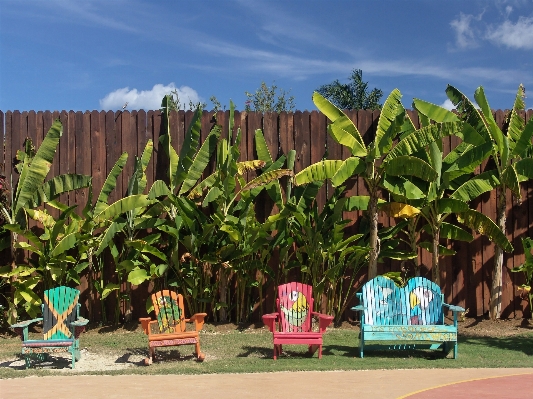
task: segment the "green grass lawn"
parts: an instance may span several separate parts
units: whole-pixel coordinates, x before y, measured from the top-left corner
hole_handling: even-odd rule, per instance
[[[459,337],[459,354],[458,359],[445,358],[442,353],[422,350],[385,351],[365,351],[365,359],[358,358],[358,331],[353,329],[330,329],[324,336],[323,358],[319,360],[316,353],[312,358],[307,355],[306,346],[300,345],[284,346],[285,353],[275,361],[272,358],[272,335],[263,328],[235,329],[221,332],[207,325],[201,336],[202,351],[206,354],[206,360],[202,363],[197,363],[191,356],[194,346],[183,346],[178,349],[182,357],[178,358],[176,348],[159,349],[162,359],[147,367],[136,361],[134,367],[120,370],[96,371],[79,371],[84,374],[184,374],[266,372],[312,370],[353,370],[376,369],[441,368],[495,367],[499,368],[518,367],[533,367],[533,332],[503,338]],[[92,329],[81,336],[80,345],[92,353],[116,357],[116,362],[128,362],[130,358],[147,355],[147,339],[140,329],[133,330],[105,328]],[[0,337],[0,378],[11,378],[35,375],[51,375],[64,372],[51,369],[34,369],[24,370],[11,368],[7,360],[20,353],[20,338],[4,335]]]

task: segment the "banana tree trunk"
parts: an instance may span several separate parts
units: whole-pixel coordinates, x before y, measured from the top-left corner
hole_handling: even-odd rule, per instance
[[[378,210],[377,205],[378,201],[377,190],[373,189],[370,194],[369,209],[368,207],[370,222],[370,236],[369,241],[370,251],[369,255],[368,276],[369,280],[377,276],[377,264],[379,253],[378,223]]]
[[[491,320],[499,319],[501,315],[502,278],[503,262],[503,250],[499,245],[495,245],[494,265],[492,273],[492,280],[489,312]],[[497,187],[497,197],[498,201],[497,206],[497,225],[504,235],[506,235],[506,186]]]
[[[432,281],[440,287],[441,285],[440,276],[439,253],[440,232],[440,228],[436,227],[433,232],[432,259]]]
[[[227,304],[228,277],[223,266],[221,266],[219,270],[219,297],[221,303]],[[219,312],[219,322],[228,322],[227,311],[225,304],[224,306],[220,307]]]

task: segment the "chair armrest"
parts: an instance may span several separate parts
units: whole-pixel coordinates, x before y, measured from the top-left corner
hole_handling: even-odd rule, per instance
[[[14,330],[15,333],[19,335],[22,341],[24,341],[28,339],[28,326],[32,324],[43,320],[42,316],[41,318],[37,318],[30,320],[17,323],[10,326],[10,328]]]
[[[85,331],[85,326],[88,324],[89,320],[82,317],[78,317],[78,319],[70,324],[70,326],[74,327],[74,335],[75,339],[78,339],[82,332]]]
[[[448,308],[450,311],[455,312],[464,312],[465,310],[465,309],[459,306],[443,303],[443,306]]]
[[[89,320],[82,317],[78,317],[78,319],[70,324],[73,326],[78,327],[84,326],[88,324]]]
[[[206,313],[197,313],[193,315],[188,319],[185,319],[186,322],[194,322],[195,324],[195,331],[199,331],[203,329],[204,320],[207,315]]]
[[[352,307],[351,310],[354,311],[364,312],[366,309],[366,307],[362,305],[359,305]]]
[[[139,320],[141,324],[143,330],[146,335],[150,335],[150,331],[149,326],[150,322],[152,321],[151,318],[140,318]]]
[[[265,325],[267,326],[270,331],[270,332],[274,333],[276,329],[276,322],[279,316],[279,313],[272,313],[270,314],[266,314],[262,316],[262,320]]]
[[[10,325],[10,328],[26,328],[33,323],[38,322],[43,320],[42,316],[41,318],[37,318],[30,320],[17,323],[16,324]]]
[[[332,322],[334,318],[333,316],[323,314],[315,312],[311,312],[312,315],[318,317],[319,319],[319,331],[323,333],[326,329]]]

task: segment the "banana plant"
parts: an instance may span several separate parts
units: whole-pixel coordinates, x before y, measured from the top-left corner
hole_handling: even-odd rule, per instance
[[[427,195],[420,200],[410,202],[421,210],[420,215],[428,222],[421,227],[432,236],[432,243],[422,242],[417,245],[432,253],[432,280],[440,286],[440,274],[439,255],[454,255],[453,251],[440,244],[441,238],[466,241],[473,241],[473,236],[461,227],[445,221],[454,214],[465,226],[478,231],[508,250],[512,250],[511,244],[490,218],[470,208],[467,200],[461,196],[462,189],[471,181],[474,170],[488,157],[492,144],[486,141],[486,136],[481,135],[467,122],[460,121],[455,114],[439,106],[415,98],[413,108],[418,111],[422,126],[417,132],[411,122],[405,129],[405,134],[399,144],[388,156],[395,157],[407,153],[412,153],[428,162],[437,173],[437,177],[426,186]],[[461,139],[461,143],[451,150],[447,156],[443,157],[442,137],[454,135]]]
[[[333,186],[339,186],[352,176],[358,176],[364,179],[370,195],[354,199],[350,202],[357,205],[362,210],[368,209],[370,220],[370,227],[368,275],[369,280],[377,275],[377,266],[380,249],[380,244],[378,234],[378,218],[380,190],[383,187],[390,191],[398,193],[407,199],[415,199],[425,196],[424,191],[406,177],[409,176],[416,177],[417,181],[426,182],[435,179],[437,175],[436,171],[424,160],[406,153],[398,157],[388,157],[389,153],[395,149],[394,142],[400,136],[405,118],[405,111],[401,102],[401,95],[398,89],[394,89],[384,103],[378,122],[375,138],[367,147],[356,126],[345,114],[317,92],[313,93],[313,100],[318,109],[326,115],[332,122],[327,128],[333,139],[350,150],[351,156],[345,160],[325,160],[312,165],[299,172],[295,177],[296,184],[300,185],[315,181],[330,179]],[[399,203],[398,207],[402,208],[407,205]]]
[[[495,169],[481,173],[459,187],[452,197],[466,201],[470,201],[484,193],[496,189],[497,195],[497,207],[496,224],[505,237],[506,231],[506,193],[508,189],[521,201],[520,183],[533,178],[533,161],[531,157],[533,130],[533,118],[526,125],[519,112],[525,109],[524,99],[525,93],[523,85],[519,86],[512,109],[508,116],[506,124],[507,128],[503,132],[497,125],[482,87],[477,88],[474,95],[478,108],[462,93],[453,86],[448,85],[446,92],[448,97],[456,107],[460,118],[474,127],[490,146],[488,153],[495,163]],[[496,242],[489,311],[492,320],[500,318],[501,311],[503,252],[512,252],[512,246],[505,246],[500,243]]]
[[[147,280],[161,277],[168,267],[166,257],[154,244],[161,241],[161,233],[151,234],[142,234],[148,229],[152,229],[165,223],[160,217],[158,210],[154,211],[145,201],[137,201],[144,198],[143,194],[147,184],[146,170],[153,152],[153,142],[149,139],[140,158],[135,155],[135,160],[133,172],[128,182],[128,186],[125,198],[137,198],[127,210],[108,217],[105,226],[99,235],[98,244],[95,255],[99,256],[105,249],[109,248],[116,268],[118,283],[112,286],[112,290],[107,290],[106,295],[113,291],[119,295],[116,302],[115,317],[115,324],[120,314],[120,302],[124,301],[125,315],[126,319],[130,313],[129,306],[131,295],[131,284],[138,285]],[[119,292],[120,283],[125,283],[126,289],[124,293]],[[153,259],[157,259],[163,263],[157,264]]]
[[[7,241],[0,245],[2,248],[11,241],[11,259],[11,265],[2,268],[2,278],[9,278],[11,284],[14,288],[15,302],[25,304],[26,309],[32,311],[36,299],[32,296],[35,285],[34,280],[27,272],[16,265],[16,250],[20,248],[19,233],[28,231],[28,211],[46,203],[53,204],[60,194],[73,190],[84,188],[90,185],[91,177],[77,174],[65,174],[57,176],[45,181],[51,167],[63,129],[61,121],[58,119],[53,122],[42,143],[36,151],[30,138],[26,138],[24,145],[24,150],[16,152],[19,163],[16,167],[20,175],[15,189],[11,193],[11,200],[9,206],[0,202],[0,211],[8,224],[4,227],[10,231],[10,235],[4,235],[3,239]],[[12,308],[10,322],[17,318],[16,311]],[[30,284],[25,284],[25,279],[31,279]]]
[[[246,280],[251,274],[246,259],[261,258],[259,242],[265,243],[266,233],[255,217],[254,201],[263,189],[266,189],[276,202],[282,202],[278,178],[293,175],[291,170],[281,168],[285,162],[284,156],[274,162],[269,152],[261,131],[256,131],[256,152],[263,159],[239,162],[241,133],[240,127],[233,139],[234,123],[234,104],[230,102],[229,132],[228,137],[220,140],[217,145],[215,169],[213,173],[201,182],[191,191],[189,198],[199,202],[205,208],[210,208],[209,222],[201,224],[203,231],[211,232],[208,236],[203,232],[202,237],[210,237],[206,240],[207,254],[202,257],[204,267],[212,268],[214,274],[218,275],[218,287],[219,299],[215,306],[219,308],[218,321],[226,321],[228,316],[228,281],[237,271],[237,277],[242,279],[241,283],[247,284]],[[262,169],[260,175],[248,182],[244,179],[245,171]],[[243,237],[254,237],[254,245],[242,245]],[[190,249],[191,238],[183,244]],[[203,255],[195,254],[196,259]],[[242,295],[238,303],[242,303]],[[269,254],[266,250],[263,255]]]
[[[116,182],[126,164],[128,157],[128,153],[123,153],[117,160],[111,169],[94,204],[93,201],[92,188],[90,189],[86,205],[82,212],[83,218],[81,232],[88,238],[79,243],[79,251],[85,254],[90,274],[90,284],[96,290],[100,297],[103,322],[106,323],[105,299],[112,293],[118,293],[120,286],[117,282],[107,281],[104,276],[103,261],[102,255],[105,248],[109,247],[113,237],[123,226],[121,222],[128,213],[136,212],[140,209],[145,209],[155,202],[146,195],[139,193],[126,196],[109,205],[109,196],[116,187]],[[151,148],[152,144],[148,141],[147,148]],[[91,314],[94,309],[89,309]]]
[[[180,266],[179,243],[182,238],[182,229],[184,218],[188,218],[187,212],[191,211],[190,204],[187,198],[193,188],[197,185],[208,165],[215,149],[221,132],[220,128],[217,124],[198,149],[200,142],[201,119],[202,109],[198,107],[188,128],[179,155],[172,145],[170,131],[170,114],[172,107],[172,96],[166,95],[162,100],[162,109],[163,125],[166,131],[159,139],[161,151],[168,159],[168,165],[166,181],[158,180],[150,187],[149,198],[160,200],[149,212],[156,214],[165,215],[164,222],[156,227],[164,234],[164,244],[159,246],[166,249],[162,251],[166,258],[166,263],[175,275],[181,275]],[[158,271],[167,280],[167,274],[161,266]],[[165,286],[169,281],[163,283]]]

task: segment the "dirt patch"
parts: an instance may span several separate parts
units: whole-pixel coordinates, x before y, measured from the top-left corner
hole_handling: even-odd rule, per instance
[[[465,320],[458,323],[458,330],[459,336],[476,337],[490,337],[495,338],[512,336],[529,332],[533,332],[533,320],[523,319],[489,320],[485,319],[467,318]]]

